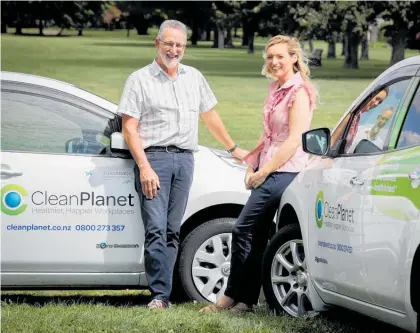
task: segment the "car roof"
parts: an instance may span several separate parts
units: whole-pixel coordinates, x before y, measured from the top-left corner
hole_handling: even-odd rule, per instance
[[[416,56],[410,57],[409,58],[402,60],[390,67],[378,76],[376,80],[375,81],[390,73],[403,67],[414,65],[420,65],[420,55]]]
[[[1,71],[1,81],[7,81],[17,83],[36,85],[60,91],[61,92],[67,93],[95,104],[111,112],[116,113],[118,106],[114,103],[94,94],[84,90],[72,84],[62,81],[54,79],[31,74],[21,73],[15,72]]]

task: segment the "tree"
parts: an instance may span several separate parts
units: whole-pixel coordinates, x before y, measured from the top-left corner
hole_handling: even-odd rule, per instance
[[[107,30],[109,30],[108,29],[112,31],[114,28],[115,23],[120,21],[121,15],[121,11],[115,4],[111,4],[107,9],[105,9],[102,15],[103,19],[103,21]]]
[[[368,22],[368,17],[372,17],[373,9],[367,2],[338,2],[338,9],[343,16],[342,29],[347,39],[346,47],[344,68],[358,69],[358,47],[362,39],[363,34],[367,30]]]
[[[242,33],[243,31],[242,40],[242,47],[248,46],[248,54],[254,54],[254,42],[255,32],[257,31],[259,22],[261,17],[260,14],[262,5],[262,1],[240,1],[239,5],[236,9],[239,16],[239,20],[242,25]]]
[[[231,29],[238,23],[239,18],[237,8],[238,10],[239,2],[233,1],[226,1],[224,2],[212,2],[212,20],[216,27],[215,32],[215,38],[213,47],[216,47],[222,50],[226,45],[231,47],[232,45]]]
[[[319,14],[321,15],[320,20],[320,30],[319,34],[321,38],[325,40],[328,44],[327,59],[336,59],[336,44],[339,40],[341,33],[341,28],[343,18],[342,13],[338,7],[337,2],[333,2],[325,1],[320,4],[320,9]]]
[[[407,45],[407,40],[412,38],[412,35],[418,32],[415,27],[418,27],[420,23],[420,2],[416,1],[384,1],[386,2],[376,3],[375,6],[376,11],[381,13],[380,16],[389,23],[384,28],[385,32],[385,36],[389,37],[392,48],[392,54],[390,62],[390,65],[402,60],[405,58],[405,49]]]
[[[95,16],[102,16],[103,11],[110,5],[108,2],[88,1],[73,1],[74,10],[72,15],[74,19],[72,19],[74,27],[78,30],[78,36],[83,36],[83,30],[87,25],[88,23],[92,21]]]
[[[122,16],[125,20],[128,28],[132,26],[136,29],[138,35],[147,35],[149,26],[153,23],[159,25],[163,20],[165,15],[164,14],[165,10],[172,10],[173,8],[177,8],[176,1],[118,1],[114,4],[123,12]]]

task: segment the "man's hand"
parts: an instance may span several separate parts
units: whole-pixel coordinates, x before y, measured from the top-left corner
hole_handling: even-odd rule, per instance
[[[243,160],[243,158],[250,152],[245,150],[244,150],[238,147],[239,148],[237,148],[232,152],[232,156],[233,156],[238,159]]]
[[[253,174],[254,174],[254,170],[250,167],[249,166],[246,172],[245,178],[244,182],[245,180],[245,188],[248,190],[252,189],[252,186],[250,184],[250,179]]]
[[[155,172],[151,167],[152,166],[148,166],[139,168],[140,170],[140,180],[142,188],[143,193],[146,197],[148,199],[152,199],[157,196],[157,192],[160,187],[159,178]]]
[[[256,171],[251,177],[250,176],[249,183],[250,187],[255,189],[259,187],[262,183],[263,184],[269,174],[268,172],[263,169]]]

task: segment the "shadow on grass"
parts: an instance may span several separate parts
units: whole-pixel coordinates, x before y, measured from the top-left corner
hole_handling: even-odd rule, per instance
[[[52,304],[59,305],[71,305],[75,304],[80,305],[103,305],[116,307],[129,306],[145,306],[150,302],[151,298],[149,294],[123,295],[106,295],[94,296],[78,294],[72,295],[52,295],[54,296],[45,295],[15,294],[9,293],[5,295],[1,295],[1,301],[7,304],[11,303],[14,304],[25,304],[33,306],[41,307]]]
[[[94,46],[113,47],[154,47],[154,40],[146,40],[138,39],[138,42],[111,42],[95,43],[89,44]],[[191,49],[212,49],[216,50],[219,48],[215,48],[208,44],[203,44],[193,45],[187,44],[187,51]],[[227,50],[240,51],[246,55],[248,49],[238,46],[237,47],[220,49],[223,50]],[[254,47],[254,53],[261,52],[263,49],[263,47]]]
[[[213,76],[239,78],[262,78],[261,72],[261,63],[257,62],[253,59],[240,59],[238,65],[238,59],[225,57],[219,59],[218,57],[210,57],[203,56],[202,59],[186,59],[182,63],[196,68],[207,76]],[[133,57],[115,58],[96,59],[80,57],[73,59],[67,59],[64,61],[61,59],[48,59],[48,63],[59,66],[64,63],[67,66],[72,66],[80,69],[85,67],[120,68],[126,68],[136,70],[154,61],[152,54],[149,59]],[[312,76],[314,80],[325,79],[332,79],[341,81],[366,79],[372,80],[378,76],[387,66],[377,66],[371,68],[355,70],[339,68],[336,63],[331,66],[313,68]]]
[[[52,34],[47,34],[41,35],[37,33],[27,33],[17,34],[19,35],[12,33],[1,34],[3,35],[7,35],[19,37],[31,37],[50,38],[60,38],[75,37],[79,37],[81,36],[70,35],[60,34],[62,35]]]

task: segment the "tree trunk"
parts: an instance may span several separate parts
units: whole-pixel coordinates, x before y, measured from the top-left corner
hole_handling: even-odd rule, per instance
[[[345,68],[358,69],[358,48],[360,41],[360,37],[353,33],[351,33],[347,36],[346,55],[345,62],[343,67]]]
[[[211,27],[207,27],[206,30],[206,41],[211,41],[211,31],[212,31]]]
[[[61,36],[62,33],[64,29],[64,27],[61,27],[61,28],[57,35],[55,36]]]
[[[17,35],[21,35],[23,34],[22,31],[22,26],[21,17],[19,12],[17,12],[16,15],[17,15],[16,26],[15,34]]]
[[[327,59],[336,59],[336,45],[335,41],[328,41],[328,50]]]
[[[81,27],[78,31],[78,36],[83,36],[83,30]]]
[[[218,44],[217,42],[218,48],[219,49],[224,49],[225,35],[225,30],[223,28],[219,28],[218,31],[217,38]]]
[[[199,35],[198,27],[196,23],[194,21],[192,24],[192,29],[191,44],[195,46],[196,46],[198,41]]]
[[[149,21],[149,19],[145,19],[144,16],[145,15],[136,15],[136,17],[134,19],[135,25],[138,35],[148,35]]]
[[[249,33],[248,38],[248,54],[253,54],[255,52],[254,49],[254,37],[255,33],[253,31]]]
[[[42,36],[44,35],[43,30],[44,28],[43,21],[41,18],[39,21],[39,35]]]
[[[344,37],[343,35],[342,42],[342,51],[341,55],[345,57],[345,58],[347,57],[347,53],[348,47],[347,49],[348,38],[346,34]]]
[[[218,46],[218,39],[219,29],[216,27],[215,27],[213,35],[213,44],[212,48],[217,48]]]
[[[405,47],[408,30],[404,28],[401,28],[397,30],[397,31],[393,33],[391,41],[392,45],[392,55],[390,63],[390,65],[392,65],[404,59],[405,57]]]
[[[365,32],[362,38],[361,43],[361,55],[360,60],[369,60],[369,52],[368,36],[368,32]]]
[[[127,26],[127,37],[130,37],[130,28],[131,27]]]
[[[1,31],[2,35],[3,33],[7,33],[7,25],[6,24],[2,22],[1,25]]]
[[[313,41],[311,38],[309,41],[310,53],[312,54],[313,53],[315,48],[314,49]]]
[[[228,27],[227,32],[225,40],[225,47],[228,48],[232,48],[234,47],[232,39],[232,30],[233,29],[229,28]]]
[[[243,26],[242,24],[243,29],[242,42],[242,47],[244,47],[248,46],[249,42],[249,29],[246,22],[243,22]]]

